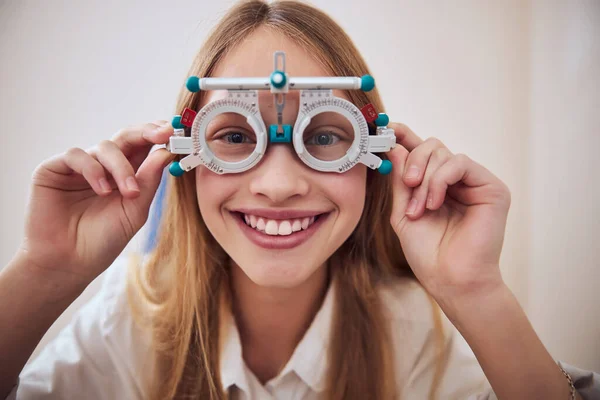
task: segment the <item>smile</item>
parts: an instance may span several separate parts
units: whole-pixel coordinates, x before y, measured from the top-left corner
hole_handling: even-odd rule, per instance
[[[248,211],[233,211],[231,212],[238,225],[247,238],[257,246],[268,249],[290,249],[299,246],[310,238],[328,218],[331,212],[320,213],[316,212],[311,213],[303,212],[273,212],[261,210],[260,213]]]
[[[318,219],[319,215],[315,216],[295,219],[287,219],[281,220],[269,219],[253,215],[243,214],[244,222],[248,225],[260,232],[264,232],[265,234],[275,236],[275,235],[286,236],[291,235],[292,233],[307,229]]]

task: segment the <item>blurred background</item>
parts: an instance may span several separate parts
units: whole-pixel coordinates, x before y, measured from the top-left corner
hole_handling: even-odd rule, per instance
[[[555,359],[600,372],[600,178],[600,2],[596,0],[419,1],[415,0],[311,0],[312,4],[329,13],[351,36],[367,60],[392,120],[407,123],[421,138],[438,137],[454,152],[465,153],[495,173],[510,187],[513,197],[502,258],[503,276],[520,301],[539,335]],[[172,117],[177,96],[195,53],[211,28],[235,1],[179,0],[166,1],[48,0],[0,0],[0,269],[9,262],[20,243],[31,174],[40,161],[75,146],[87,149],[129,125]],[[73,312],[98,289],[99,277],[53,326],[40,345],[46,344],[69,319]],[[141,231],[126,251],[142,249],[145,232]]]

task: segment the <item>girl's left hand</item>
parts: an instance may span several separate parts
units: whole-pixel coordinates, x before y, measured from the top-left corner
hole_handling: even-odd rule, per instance
[[[406,258],[411,268],[425,289],[439,302],[452,302],[455,298],[495,288],[503,284],[499,268],[499,261],[510,202],[510,193],[506,185],[489,171],[463,154],[453,155],[439,139],[431,138],[424,141],[403,124],[390,123],[390,127],[395,130],[398,146],[387,154],[395,167],[392,172],[393,188],[393,204],[391,223],[399,239]]]

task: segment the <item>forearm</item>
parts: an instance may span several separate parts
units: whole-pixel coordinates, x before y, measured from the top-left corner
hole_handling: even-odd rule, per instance
[[[565,377],[536,334],[520,305],[508,287],[503,284],[491,291],[481,295],[440,302],[441,307],[471,347],[492,387],[499,399],[529,399],[536,398],[566,400],[570,398],[570,388]]]
[[[4,398],[17,380],[18,375],[42,337],[52,324],[69,305],[76,299],[83,289],[79,284],[75,285],[67,279],[60,280],[50,272],[45,273],[43,269],[36,269],[29,265],[25,259],[16,257],[0,271],[0,377],[0,398]]]

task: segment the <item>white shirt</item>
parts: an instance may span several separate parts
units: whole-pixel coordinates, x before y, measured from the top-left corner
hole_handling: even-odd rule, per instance
[[[9,399],[55,399],[72,398],[99,399],[147,399],[146,382],[152,378],[152,360],[149,333],[140,329],[135,323],[130,312],[125,291],[127,266],[125,260],[118,260],[107,270],[101,290],[93,299],[78,311],[71,322],[21,373],[18,387],[9,395]],[[323,304],[311,325],[281,373],[263,386],[244,363],[239,335],[231,316],[227,337],[221,356],[221,377],[224,388],[229,391],[232,399],[304,399],[318,399],[325,387],[326,377],[327,354],[334,303],[334,288],[331,284]],[[431,305],[424,290],[416,281],[407,278],[380,292],[390,320],[395,354],[395,368],[400,396],[404,399],[427,399],[436,363]],[[440,399],[491,399],[495,398],[476,359],[466,343],[446,318],[442,315],[447,339],[444,347],[448,353],[448,364],[438,392]]]

